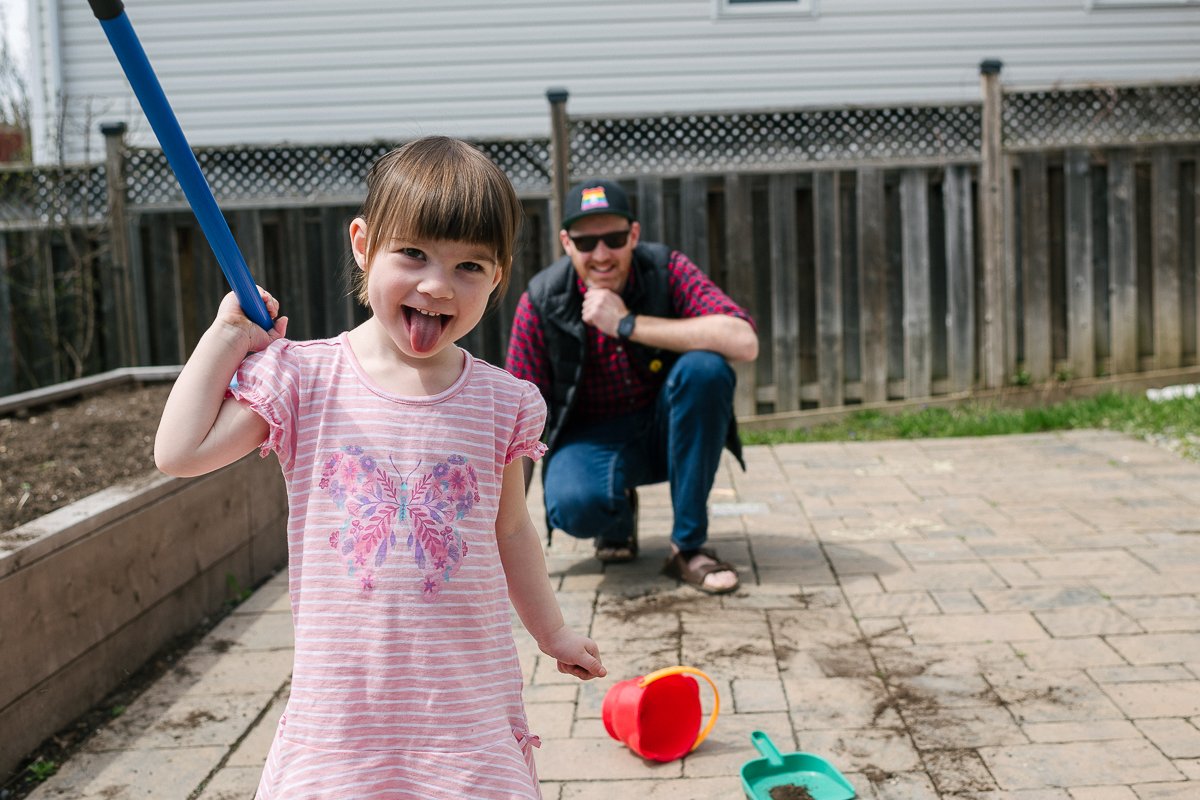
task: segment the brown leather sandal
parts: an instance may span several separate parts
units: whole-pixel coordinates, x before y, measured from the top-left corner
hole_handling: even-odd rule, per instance
[[[673,553],[666,561],[662,569],[662,574],[688,584],[702,592],[716,595],[730,593],[740,588],[740,579],[730,587],[712,588],[705,585],[704,580],[709,574],[726,571],[733,572],[737,577],[737,571],[734,566],[719,559],[714,550],[707,548],[699,548],[695,550]],[[688,561],[700,553],[712,559],[715,563],[703,565],[693,570],[688,568]]]

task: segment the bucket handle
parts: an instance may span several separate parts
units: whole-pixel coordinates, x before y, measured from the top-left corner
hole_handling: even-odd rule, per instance
[[[695,741],[688,751],[689,753],[695,750],[709,734],[714,726],[718,715],[720,706],[719,693],[715,684],[709,676],[699,669],[686,666],[671,666],[648,674],[642,677],[638,684],[638,688],[643,688],[655,681],[675,674],[689,674],[701,677],[710,685],[714,696],[714,705],[708,721],[699,733]]]

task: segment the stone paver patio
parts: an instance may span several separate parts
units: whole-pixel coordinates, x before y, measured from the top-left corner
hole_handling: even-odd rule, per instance
[[[1178,800],[1200,798],[1200,467],[1150,444],[1109,432],[1072,432],[999,438],[750,447],[746,474],[727,461],[711,497],[713,544],[743,571],[743,590],[724,598],[705,597],[656,574],[669,546],[670,504],[665,485],[642,489],[641,557],[635,564],[600,567],[587,544],[558,533],[546,554],[566,617],[598,640],[611,677],[584,684],[560,675],[518,629],[531,727],[544,740],[537,760],[547,800],[740,798],[740,766],[759,756],[748,737],[764,730],[782,751],[810,751],[833,761],[866,800]],[[288,689],[292,635],[283,576],[269,582],[33,794],[32,798],[134,798],[220,800],[251,797]],[[606,735],[601,720],[602,697],[615,682],[676,663],[702,668],[719,686],[722,711],[712,734],[690,757],[665,764],[646,762]],[[542,518],[537,491],[530,498],[536,521]]]

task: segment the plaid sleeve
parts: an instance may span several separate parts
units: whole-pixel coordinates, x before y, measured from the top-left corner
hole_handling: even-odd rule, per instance
[[[528,291],[521,295],[514,316],[505,363],[505,369],[516,377],[530,382],[537,386],[544,398],[549,396],[551,376],[547,367],[546,350],[540,320],[529,298]]]
[[[718,314],[728,315],[745,320],[757,330],[756,324],[750,315],[727,295],[684,254],[673,250],[668,268],[668,281],[674,307],[681,318],[687,318]]]

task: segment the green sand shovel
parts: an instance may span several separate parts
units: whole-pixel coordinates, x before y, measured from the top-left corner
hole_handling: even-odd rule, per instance
[[[753,731],[750,740],[764,757],[747,762],[741,769],[742,784],[746,795],[751,800],[799,800],[804,797],[803,790],[814,800],[853,800],[856,791],[849,782],[828,760],[812,754],[799,752],[782,755],[767,735],[761,731]]]

